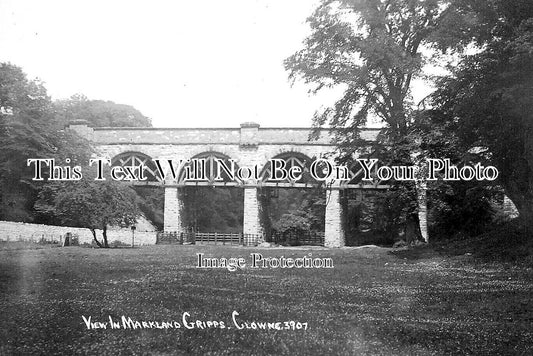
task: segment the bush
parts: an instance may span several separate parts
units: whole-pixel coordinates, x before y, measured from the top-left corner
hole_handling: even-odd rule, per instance
[[[299,210],[295,210],[285,214],[275,223],[273,225],[273,229],[284,236],[296,236],[300,234],[309,234],[311,226],[311,222],[309,216],[308,218],[307,213]]]
[[[431,234],[441,238],[448,237],[461,233],[467,236],[474,236],[483,233],[493,223],[496,212],[495,207],[493,202],[501,195],[501,190],[496,187],[486,186],[476,181],[468,182],[464,181],[441,183],[432,190],[429,209],[429,214],[431,219],[430,230]]]

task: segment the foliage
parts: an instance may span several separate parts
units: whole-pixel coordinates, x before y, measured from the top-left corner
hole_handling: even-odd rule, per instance
[[[200,232],[210,232],[214,231],[221,232],[242,232],[243,202],[243,190],[229,187],[224,188],[208,187],[186,187],[184,197],[184,219],[186,226]]]
[[[490,26],[493,37],[485,43],[484,49],[480,53],[464,58],[453,72],[453,76],[443,79],[439,85],[439,89],[433,97],[436,108],[432,114],[433,121],[446,127],[448,131],[457,136],[461,151],[477,157],[478,160],[495,165],[499,169],[500,175],[498,180],[517,207],[523,220],[529,224],[533,223],[533,112],[531,106],[533,99],[533,91],[531,87],[533,80],[533,3],[520,1],[497,2],[491,3],[501,16]]]
[[[44,154],[52,154],[56,148],[50,143],[52,139],[48,125],[50,118],[49,112],[50,100],[42,83],[38,81],[30,81],[19,67],[10,64],[2,63],[0,67],[0,177],[3,186],[19,183],[20,179],[27,178],[32,172],[26,168],[26,159],[40,157]]]
[[[139,208],[142,212],[145,217],[160,231],[162,231],[164,227],[164,189],[160,189],[159,187],[148,187],[138,186],[134,188],[139,198]]]
[[[290,226],[286,224],[292,220],[296,223],[295,228],[307,231],[324,231],[325,198],[323,190],[319,189],[314,190],[306,189],[294,189],[264,188],[267,199],[263,202],[267,204],[267,216],[264,218],[268,220],[275,232],[285,232]],[[275,189],[277,192],[274,197],[271,196]]]
[[[89,100],[85,95],[77,94],[65,100],[58,100],[53,103],[53,108],[56,119],[66,125],[73,121],[87,121],[91,127],[152,127],[151,120],[147,117],[143,115],[140,111],[129,105],[117,104],[111,101],[95,100]],[[138,204],[144,215],[159,229],[163,229],[163,195],[161,190],[155,189],[151,189],[135,188],[139,198]]]
[[[140,111],[129,105],[117,104],[111,101],[95,100],[90,100],[82,94],[77,94],[66,100],[58,100],[53,103],[53,108],[56,119],[66,125],[70,122],[79,120],[88,122],[90,126],[97,127],[152,127],[151,120],[147,117],[143,115]],[[163,227],[163,198],[162,191],[157,189],[145,189],[139,188],[135,190],[139,197],[138,203],[139,207],[147,218],[156,226],[161,230]]]
[[[460,232],[472,236],[483,232],[493,220],[494,212],[494,205],[501,197],[501,189],[494,182],[486,181],[445,181],[440,179],[432,182],[427,182],[428,194],[430,198],[428,205],[428,222],[432,237],[450,236]],[[462,145],[459,136],[450,128],[450,123],[443,119],[442,114],[433,109],[418,112],[415,118],[411,135],[420,143],[420,149],[425,157],[438,157],[450,159],[452,164],[460,166],[464,164],[473,165],[478,162],[487,165],[488,161],[470,152]]]
[[[431,190],[432,199],[430,208],[433,225],[431,227],[434,236],[451,236],[459,232],[465,233],[469,236],[474,236],[479,234],[486,230],[492,223],[495,211],[494,206],[498,192],[496,187],[484,185],[478,182],[474,182],[456,181],[458,182],[444,182],[437,185]]]
[[[57,118],[65,124],[74,121],[80,120],[87,121],[91,126],[98,127],[152,127],[151,120],[132,106],[121,104],[117,104],[111,101],[95,100],[89,100],[83,95],[77,94],[66,100],[59,100],[54,102],[54,108]]]
[[[313,33],[304,41],[304,48],[287,59],[285,65],[293,80],[300,78],[309,84],[313,83],[315,92],[327,87],[343,88],[344,94],[334,105],[315,115],[314,123],[318,128],[328,123],[331,127],[345,129],[336,131],[335,139],[344,162],[352,160],[362,145],[368,145],[359,138],[359,130],[372,116],[381,119],[386,126],[379,138],[380,143],[384,144],[375,149],[375,155],[387,164],[409,165],[415,163],[412,154],[420,149],[416,135],[412,138],[412,126],[415,116],[412,108],[411,91],[412,81],[421,74],[422,67],[426,60],[422,48],[438,42],[442,24],[448,22],[447,17],[456,16],[458,20],[462,17],[449,9],[450,1],[436,0],[410,0],[390,1],[368,0],[324,0],[308,20]],[[395,209],[396,214],[406,213],[396,218],[409,222],[417,207],[408,201],[402,199],[394,201],[406,202],[406,209]],[[416,190],[408,183],[403,183],[404,187],[398,188],[417,203],[416,194],[408,194]]]
[[[300,78],[310,84],[315,84],[314,91],[329,87],[340,87],[345,91],[335,105],[315,115],[314,123],[319,127],[327,123],[332,127],[350,128],[337,136],[338,144],[347,153],[353,153],[359,140],[358,131],[367,121],[369,117],[379,117],[389,129],[383,137],[393,141],[406,135],[413,118],[411,114],[411,90],[412,80],[419,75],[426,60],[422,51],[424,46],[442,44],[444,27],[453,23],[454,27],[465,24],[466,16],[448,1],[438,0],[407,0],[391,1],[369,0],[323,0],[315,12],[308,20],[312,33],[304,42],[304,48],[287,59],[285,65],[293,80]]]
[[[95,243],[101,247],[109,247],[107,236],[107,229],[109,225],[124,227],[136,224],[136,219],[140,214],[137,202],[138,197],[133,189],[123,183],[110,180],[102,181],[96,181],[87,179],[74,182],[62,182],[55,184],[51,183],[45,186],[39,194],[40,199],[36,203],[35,208],[43,214],[52,216],[62,224],[69,226],[87,228],[91,230]],[[103,242],[98,241],[95,229],[102,229]]]
[[[89,142],[64,128],[66,121],[70,119],[84,119],[96,126],[149,126],[151,121],[132,107],[101,101],[90,101],[82,96],[75,96],[68,100],[52,102],[42,82],[38,80],[29,80],[20,67],[3,62],[0,66],[0,213],[0,219],[12,220],[33,221],[41,223],[68,223],[91,228],[101,228],[107,221],[118,222],[122,219],[107,209],[121,208],[119,202],[112,199],[105,202],[101,194],[110,194],[115,191],[123,196],[129,196],[130,189],[124,191],[122,187],[107,186],[97,187],[103,182],[94,182],[87,186],[80,183],[58,183],[33,181],[34,169],[26,164],[28,158],[54,158],[56,164],[65,166],[86,165],[93,151]],[[78,221],[72,216],[67,219],[57,199],[61,199],[64,205],[69,203],[69,189],[74,189],[71,193],[86,196],[91,192],[103,191],[93,197],[95,203],[99,203],[94,209],[102,208],[103,216],[98,223],[95,216],[88,217],[86,221]],[[144,197],[144,207],[151,207],[154,197]],[[43,166],[43,175],[46,179],[49,175],[48,167]],[[39,210],[32,209],[38,199]],[[124,222],[132,219],[124,214]],[[131,198],[124,203],[130,207]],[[43,201],[47,201],[48,209],[43,205]]]
[[[242,232],[243,200],[243,189],[207,187],[186,187],[184,197],[184,221],[187,226],[201,232],[210,232],[214,231],[225,232]],[[276,231],[285,231],[291,227],[290,222],[300,221],[295,228],[305,227],[305,230],[324,231],[324,200],[317,191],[290,189],[279,189],[277,197],[271,197],[272,189],[263,187],[263,191],[259,195],[260,204],[263,209],[261,219],[261,223],[268,237],[273,233],[272,228]]]
[[[59,165],[63,163],[65,158],[71,158],[71,165],[86,161],[92,151],[86,141],[63,130],[60,122],[57,121],[53,114],[51,101],[42,82],[28,79],[22,69],[12,64],[2,63],[0,67],[0,186],[1,204],[0,219],[30,221],[34,219],[32,207],[40,188],[40,184],[31,180],[34,170],[26,164],[28,158],[55,158]]]
[[[290,233],[305,233],[310,231],[311,223],[311,218],[309,217],[309,213],[301,210],[291,210],[291,211],[282,215],[280,219],[273,224],[273,228],[277,231],[284,235]]]
[[[449,157],[456,162],[494,162],[502,173],[501,181],[510,197],[523,210],[533,211],[531,183],[532,162],[531,93],[531,2],[494,0],[486,1],[468,0],[438,1],[324,0],[308,21],[313,33],[305,40],[304,47],[284,62],[293,80],[300,78],[314,86],[314,92],[326,87],[340,87],[345,92],[335,105],[315,115],[314,125],[348,129],[337,133],[337,145],[349,160],[361,144],[357,130],[372,117],[379,117],[387,127],[380,138],[385,145],[378,148],[376,154],[383,162],[404,165],[413,163],[413,152],[418,152],[420,157]],[[482,54],[461,59],[459,68],[454,71],[454,76],[438,83],[441,89],[435,98],[439,111],[431,110],[427,113],[414,111],[410,95],[410,87],[413,79],[420,76],[422,65],[438,57],[426,57],[423,49],[432,47],[442,51],[463,49],[474,42]],[[484,224],[491,212],[487,205],[494,190],[485,184],[452,183],[444,185],[432,184],[434,207],[443,208],[435,215],[442,219],[445,226],[460,221],[459,217],[479,218],[472,228]],[[413,186],[405,185],[392,193],[393,202],[404,201],[409,209],[409,200],[393,197],[402,190],[400,197],[413,196]],[[409,219],[413,212],[396,206],[396,211],[405,213],[400,219]],[[533,214],[525,213],[526,220],[533,221]],[[485,148],[478,155],[471,148]],[[431,117],[429,124],[423,122],[426,114]],[[436,147],[441,155],[430,156]],[[443,194],[452,190],[453,194]]]

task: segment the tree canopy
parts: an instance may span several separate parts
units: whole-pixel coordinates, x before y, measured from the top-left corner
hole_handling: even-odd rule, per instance
[[[487,28],[493,37],[486,41],[482,51],[476,54],[465,57],[453,71],[452,75],[440,81],[438,90],[433,96],[435,109],[432,113],[433,123],[445,126],[449,133],[457,136],[461,151],[470,155],[475,154],[479,160],[489,162],[497,167],[500,172],[499,182],[517,207],[523,220],[529,224],[533,223],[533,110],[531,106],[533,99],[533,3],[526,1],[492,1],[486,6],[499,15]]]
[[[444,12],[441,7],[443,1],[434,0],[426,1],[376,1],[366,0],[354,1],[342,0],[336,1],[324,0],[308,20],[312,33],[304,42],[304,47],[286,60],[285,65],[292,79],[302,78],[306,83],[314,84],[314,92],[326,87],[341,86],[345,92],[334,106],[316,114],[314,122],[318,127],[327,124],[333,127],[348,127],[354,129],[353,134],[339,137],[340,141],[350,145],[356,137],[357,129],[366,123],[369,115],[375,115],[383,120],[395,134],[406,134],[409,118],[411,81],[420,72],[423,62],[421,51],[422,44],[428,40],[437,27],[440,19]]]
[[[91,228],[102,228],[108,224],[132,222],[130,215],[121,215],[114,211],[127,208],[127,211],[136,212],[131,204],[130,187],[108,186],[102,182],[58,184],[33,181],[33,168],[27,166],[27,158],[54,158],[58,165],[87,165],[93,150],[89,142],[64,128],[69,115],[75,118],[89,120],[94,126],[143,126],[150,125],[150,120],[142,115],[139,111],[130,106],[101,101],[90,101],[82,96],[76,96],[66,101],[53,102],[47,93],[45,86],[40,80],[29,80],[22,69],[10,63],[0,63],[0,219],[19,221],[35,221],[43,223],[68,223]],[[82,221],[75,221],[73,216],[67,218],[65,207],[69,204],[74,204],[72,199],[80,199],[86,205],[84,209],[72,207],[72,211],[78,211]],[[36,212],[33,205],[40,198],[46,197],[50,210],[45,209],[43,203]],[[89,203],[96,204],[93,209],[99,211],[101,216],[92,215]],[[125,199],[124,206],[113,197],[113,192]],[[53,211],[59,214],[54,216]]]
[[[54,102],[54,108],[57,118],[66,124],[72,121],[83,120],[88,122],[91,126],[98,127],[152,127],[151,119],[143,115],[140,111],[129,105],[118,104],[111,101],[95,100],[90,100],[83,95],[77,94],[65,100],[58,100]]]
[[[372,117],[380,118],[386,126],[381,135],[381,152],[399,163],[412,164],[414,149],[423,155],[432,151],[447,152],[448,156],[460,160],[466,157],[474,158],[473,152],[482,152],[476,159],[486,162],[494,162],[503,174],[500,181],[517,206],[531,206],[532,199],[531,192],[531,88],[531,2],[522,0],[397,0],[323,0],[308,20],[311,30],[301,49],[285,60],[285,65],[291,80],[302,80],[312,86],[312,92],[333,87],[342,88],[343,94],[334,105],[316,113],[314,119],[315,126],[327,126],[347,129],[337,132],[336,143],[348,159],[360,147],[359,130]],[[448,64],[460,63],[448,78],[437,83],[440,89],[434,97],[433,105],[440,108],[431,112],[432,120],[425,122],[423,109],[414,105],[411,93],[413,79],[423,76],[422,67],[436,58],[440,53],[456,55]],[[477,46],[478,55],[466,56],[464,50],[470,45]],[[462,185],[455,193],[462,194],[471,191]],[[404,184],[408,194],[413,198],[413,191],[409,184]],[[533,221],[533,214],[524,213],[528,220]],[[484,193],[471,195],[485,198]]]
[[[64,131],[62,124],[53,114],[52,102],[42,82],[38,80],[29,80],[20,67],[7,63],[1,63],[0,68],[0,205],[0,218],[19,221],[32,221],[33,217],[32,207],[40,184],[31,180],[33,174],[31,168],[26,165],[27,158],[54,158],[62,162],[65,158],[69,158],[73,164],[87,161],[92,151],[86,141],[69,132]]]
[[[324,88],[338,87],[343,89],[343,95],[333,106],[315,114],[314,122],[317,127],[328,124],[332,127],[350,128],[337,137],[340,146],[350,153],[358,141],[358,129],[366,124],[369,117],[376,117],[382,120],[388,129],[383,137],[390,140],[403,139],[414,119],[411,91],[414,78],[422,75],[422,68],[430,59],[431,48],[443,51],[449,48],[461,48],[474,40],[481,42],[487,37],[487,24],[495,16],[494,11],[480,5],[476,0],[323,0],[307,21],[311,28],[311,33],[304,42],[303,48],[285,60],[285,65],[292,80],[300,79],[313,86],[313,93]]]

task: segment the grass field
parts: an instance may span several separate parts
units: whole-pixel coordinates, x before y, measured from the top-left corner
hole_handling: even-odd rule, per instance
[[[111,355],[148,354],[162,355],[189,354],[288,354],[294,355],[419,354],[533,354],[533,270],[523,265],[481,262],[468,255],[445,257],[428,248],[411,252],[372,247],[338,249],[304,248],[265,249],[213,246],[155,246],[132,249],[50,248],[10,247],[4,244],[0,251],[0,354],[107,354]],[[334,269],[246,269],[230,272],[225,269],[195,269],[198,252],[211,256],[249,258],[250,252],[259,252],[266,256],[302,257],[311,253],[313,257],[332,257]],[[82,315],[92,321],[109,322],[109,317],[118,322],[125,316],[138,321],[176,322],[183,325],[178,329],[101,329],[88,330]],[[308,330],[239,330],[232,322],[232,311],[239,312],[238,323],[295,321],[308,324]],[[226,328],[186,329],[182,320],[184,312],[189,313],[188,321],[224,321]]]

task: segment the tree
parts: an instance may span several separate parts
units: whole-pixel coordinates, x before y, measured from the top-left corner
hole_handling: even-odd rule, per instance
[[[75,182],[52,184],[47,185],[40,193],[40,199],[36,204],[35,208],[44,214],[51,215],[67,226],[88,228],[92,232],[95,243],[100,247],[109,247],[107,235],[107,230],[109,225],[127,227],[136,223],[136,219],[140,214],[137,202],[138,198],[134,190],[124,183],[112,181],[95,181],[85,178]],[[101,229],[103,242],[97,240],[96,229]]]
[[[85,120],[95,127],[152,127],[151,120],[136,109],[130,105],[118,104],[111,101],[95,100],[89,100],[83,95],[77,94],[66,100],[58,100],[54,102],[54,108],[56,116],[65,124],[77,120]]]
[[[45,89],[41,82],[28,80],[25,74],[20,68],[10,64],[2,63],[0,67],[0,153],[0,177],[6,185],[7,181],[16,182],[28,172],[24,167],[26,158],[39,157],[46,153],[54,153],[54,148],[50,143],[50,132],[48,128],[50,121],[49,111],[50,101]]]
[[[343,156],[340,160],[349,161],[364,142],[360,141],[359,130],[372,116],[381,119],[385,127],[374,150],[377,156],[388,163],[400,165],[409,165],[423,162],[424,153],[419,146],[422,139],[415,128],[416,111],[412,103],[411,90],[413,79],[421,75],[422,67],[430,58],[424,49],[460,49],[473,41],[481,42],[487,38],[487,29],[497,14],[478,0],[323,0],[309,20],[312,32],[304,43],[304,48],[287,59],[285,64],[292,80],[302,79],[309,84],[314,84],[312,92],[316,92],[324,88],[339,87],[345,92],[333,106],[315,114],[314,124],[317,128],[327,124],[334,128],[345,128],[336,132],[336,141]],[[416,224],[419,216],[421,221],[425,221],[425,188],[421,185],[416,187],[412,184],[403,183],[401,189],[406,190],[401,195],[409,195],[411,200],[418,201],[418,215],[411,212],[405,214],[406,224]],[[425,229],[421,227],[417,232],[422,235]]]
[[[314,125],[320,127],[327,123],[332,127],[348,129],[337,132],[336,140],[341,152],[345,154],[344,160],[350,160],[361,145],[359,130],[373,116],[379,117],[388,126],[380,140],[388,146],[380,152],[401,164],[412,164],[411,152],[418,150],[416,141],[409,137],[410,125],[413,121],[411,97],[411,82],[420,73],[423,63],[422,47],[433,43],[444,19],[453,14],[449,7],[450,1],[434,0],[401,0],[397,1],[379,0],[324,0],[308,21],[313,32],[305,41],[304,48],[287,59],[285,63],[291,79],[301,78],[307,83],[315,83],[314,92],[326,87],[343,87],[344,93],[334,106],[314,115]],[[415,189],[407,187],[414,201],[418,198]],[[412,219],[413,214],[407,214],[407,223],[416,224]]]
[[[344,95],[335,105],[315,115],[314,122],[318,127],[327,123],[332,127],[350,128],[349,133],[338,137],[339,144],[350,153],[355,150],[358,129],[366,123],[369,117],[373,115],[382,119],[389,129],[387,139],[394,139],[407,135],[409,123],[412,122],[410,89],[413,78],[420,74],[424,59],[421,49],[423,45],[434,43],[444,19],[453,14],[449,1],[435,0],[402,0],[396,1],[374,0],[324,0],[308,21],[311,27],[312,33],[304,42],[304,48],[287,59],[285,64],[292,80],[300,78],[307,83],[315,84],[314,92],[326,87],[341,86],[344,90]]]
[[[63,163],[64,158],[69,158],[74,164],[87,159],[92,151],[89,147],[88,143],[72,134],[64,131],[62,126],[53,114],[51,101],[42,82],[38,80],[29,80],[20,67],[7,63],[1,63],[0,69],[0,219],[30,221],[34,219],[32,208],[41,184],[31,180],[33,173],[32,168],[26,164],[28,158],[54,158]]]
[[[459,234],[471,236],[482,233],[491,226],[495,214],[494,203],[501,198],[501,191],[495,183],[490,181],[479,181],[475,180],[465,181],[436,180],[427,185],[428,189],[428,194],[431,198],[428,205],[428,214],[431,218],[430,228],[433,236],[443,238]],[[435,157],[448,158],[454,165],[482,163],[486,165],[486,161],[468,151],[462,144],[458,136],[450,127],[450,123],[443,119],[443,115],[433,108],[417,112],[413,126],[414,134],[420,138],[420,147],[427,157]]]
[[[515,0],[513,1],[493,1],[488,5],[494,13],[500,14],[484,29],[493,36],[488,37],[481,52],[465,58],[454,71],[453,75],[440,81],[439,89],[432,98],[437,106],[432,115],[434,121],[447,127],[450,132],[458,137],[463,152],[478,156],[479,160],[495,165],[501,174],[498,180],[519,211],[522,221],[530,227],[533,223],[533,110],[531,106],[533,99],[533,12],[533,2]]]
[[[52,103],[44,85],[40,80],[29,80],[20,67],[4,62],[0,66],[0,218],[8,220],[25,221],[36,221],[42,223],[72,224],[93,229],[102,228],[104,232],[104,245],[107,245],[106,229],[108,224],[125,224],[132,221],[131,215],[120,213],[119,209],[133,207],[131,189],[124,190],[123,186],[116,186],[111,183],[93,182],[88,185],[84,183],[58,183],[33,181],[33,167],[27,167],[27,158],[54,158],[58,165],[86,165],[93,150],[88,141],[63,128],[69,117],[88,120],[96,126],[150,126],[150,120],[130,106],[101,101],[91,101],[77,95],[70,100]],[[89,208],[90,203],[100,207],[100,211],[94,211]],[[48,177],[47,167],[43,168],[43,176]],[[138,210],[134,209],[125,210],[135,215]],[[121,204],[120,197],[127,198]],[[75,198],[84,204],[75,203]],[[77,211],[79,216],[70,215]],[[92,212],[87,217],[85,212]],[[118,198],[114,196],[114,192],[118,194]]]

